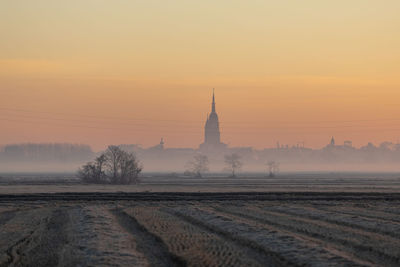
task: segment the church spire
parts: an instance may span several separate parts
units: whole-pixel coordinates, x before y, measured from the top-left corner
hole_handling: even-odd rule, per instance
[[[215,100],[214,87],[213,89],[213,93],[212,108],[212,113],[213,113],[217,112],[215,110]]]
[[[215,91],[213,88],[212,101],[212,109],[210,114],[208,114],[204,129],[204,143],[199,147],[213,150],[215,148],[225,148],[226,146],[225,144],[221,143],[220,138],[219,120],[218,116],[216,112],[215,101]]]

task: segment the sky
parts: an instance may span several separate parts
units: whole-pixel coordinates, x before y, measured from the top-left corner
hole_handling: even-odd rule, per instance
[[[60,142],[87,143],[97,151],[110,144],[135,143],[147,147],[157,144],[162,136],[167,147],[197,147],[203,140],[203,129],[207,114],[211,108],[211,88],[215,88],[217,109],[220,119],[222,141],[232,146],[274,147],[277,142],[292,145],[301,144],[314,148],[323,147],[333,135],[339,144],[351,139],[356,147],[371,142],[400,141],[400,15],[400,1],[396,0],[278,1],[257,0],[249,1],[197,1],[73,0],[65,1],[43,0],[0,0],[0,144],[28,142]]]

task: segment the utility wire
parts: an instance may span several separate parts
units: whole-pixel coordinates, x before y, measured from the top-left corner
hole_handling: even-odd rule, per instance
[[[149,122],[147,121],[162,122],[167,122],[190,123],[204,123],[204,121],[188,120],[173,120],[163,119],[143,118],[121,117],[103,116],[99,116],[89,115],[77,113],[62,113],[58,112],[38,111],[31,110],[25,109],[16,109],[12,108],[0,107],[0,110],[9,111],[31,113],[38,113],[54,115],[74,116],[82,118],[83,117],[95,119],[100,120],[113,120],[136,121],[142,121]],[[289,123],[310,124],[333,123],[345,123],[368,122],[396,121],[400,121],[400,118],[383,118],[379,119],[375,119],[353,120],[334,120],[312,121],[298,122],[278,120],[268,121],[223,121],[224,124],[252,124],[275,123]]]
[[[56,122],[39,122],[10,119],[8,118],[1,118],[0,116],[0,121],[6,121],[14,123],[37,124],[49,126],[54,126],[68,128],[83,128],[105,130],[115,131],[144,132],[149,133],[147,132],[155,131],[160,132],[160,134],[166,133],[175,134],[185,134],[202,135],[202,127],[199,127],[199,131],[190,131],[186,129],[182,129],[178,128],[176,130],[166,129],[150,129],[149,127],[145,128],[133,128],[127,127],[121,128],[115,127],[93,126],[87,125],[71,124],[67,124]],[[239,131],[235,130],[231,131],[231,130],[225,131],[229,133],[242,134],[265,134],[277,132],[279,133],[284,132],[294,132],[293,128],[295,129],[296,133],[315,133],[314,129],[309,127],[290,128],[286,128],[282,129],[277,127],[278,128],[272,128],[255,131],[251,129],[247,130]],[[400,128],[379,128],[371,126],[367,126],[368,129],[350,130],[340,130],[336,129],[335,132],[346,132],[355,133],[360,132],[364,133],[365,131],[372,132],[376,131],[380,132],[395,131],[400,131]],[[326,129],[339,128],[333,126],[331,127],[320,127],[315,129]],[[355,128],[354,126],[349,128]],[[222,130],[223,133],[223,127]]]

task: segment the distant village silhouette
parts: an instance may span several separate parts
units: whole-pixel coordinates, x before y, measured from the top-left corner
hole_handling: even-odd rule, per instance
[[[338,164],[368,165],[375,164],[395,164],[400,162],[400,144],[395,144],[391,142],[382,142],[378,147],[371,143],[359,148],[354,148],[351,141],[346,141],[338,146],[333,136],[327,145],[320,149],[310,149],[298,144],[293,146],[277,144],[274,148],[257,149],[250,147],[230,147],[221,141],[221,135],[219,119],[216,109],[215,93],[213,88],[211,111],[207,116],[204,128],[204,141],[196,148],[166,148],[164,138],[156,145],[148,148],[144,148],[137,144],[121,144],[120,147],[128,152],[134,152],[145,165],[147,170],[153,170],[157,171],[182,169],[186,161],[199,153],[209,156],[211,165],[218,166],[214,169],[222,168],[224,156],[235,153],[239,155],[246,167],[255,169],[265,166],[267,162],[272,160],[284,165],[323,164],[321,165]],[[29,144],[18,144],[6,145],[0,149],[0,164],[16,163],[59,162],[82,162],[93,159],[97,153],[92,151],[91,147],[87,145],[63,144]]]

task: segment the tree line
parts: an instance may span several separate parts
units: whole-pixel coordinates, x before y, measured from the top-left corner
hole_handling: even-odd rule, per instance
[[[22,144],[12,144],[4,146],[0,152],[0,158],[4,160],[21,161],[73,161],[86,160],[92,157],[94,154],[90,146],[81,144],[57,143],[44,143],[40,144],[28,143]]]
[[[202,177],[205,173],[209,171],[209,161],[207,156],[199,153],[199,154],[194,155],[193,159],[189,161],[186,165],[187,169],[185,174],[190,175],[196,177]],[[225,170],[229,172],[231,178],[237,177],[237,172],[241,170],[243,163],[240,155],[236,154],[237,153],[233,153],[224,156]],[[279,171],[279,163],[275,161],[268,161],[266,164],[268,171],[268,177],[274,177]]]
[[[82,166],[78,171],[78,176],[82,181],[87,183],[110,184],[137,184],[139,181],[139,175],[144,168],[134,153],[126,152],[118,146],[109,146],[106,151],[102,153],[91,162],[89,162]],[[196,177],[203,177],[204,173],[209,172],[209,161],[207,156],[202,154],[195,154],[192,160],[187,163],[187,171],[184,173]],[[231,154],[225,156],[226,170],[230,172],[230,177],[236,177],[238,171],[242,168],[243,164],[239,155],[235,153]],[[269,176],[273,178],[279,170],[279,164],[273,161],[269,161],[267,164],[269,172]]]

